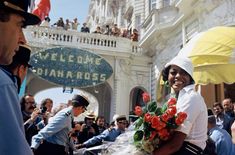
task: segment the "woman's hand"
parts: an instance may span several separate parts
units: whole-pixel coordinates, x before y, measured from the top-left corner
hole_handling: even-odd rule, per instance
[[[183,144],[185,137],[186,139],[186,134],[185,134],[181,132],[175,131],[172,137],[166,144],[155,150],[152,154],[153,155],[170,155],[176,152],[180,149]]]

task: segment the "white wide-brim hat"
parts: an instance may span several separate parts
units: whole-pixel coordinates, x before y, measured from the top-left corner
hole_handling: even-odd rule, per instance
[[[194,68],[192,62],[189,58],[185,57],[175,56],[177,57],[175,57],[169,62],[165,65],[165,68],[169,67],[171,65],[175,65],[181,68],[187,72],[192,78],[193,80],[193,72]]]

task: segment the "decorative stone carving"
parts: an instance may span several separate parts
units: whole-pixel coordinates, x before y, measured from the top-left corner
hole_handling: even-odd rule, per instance
[[[199,22],[202,31],[218,25],[229,25],[234,24],[235,20],[235,14],[234,10],[235,2],[234,0],[214,0],[216,1],[212,1],[214,6],[213,10],[211,9],[209,10],[207,9],[200,13],[198,16],[200,23]]]
[[[119,74],[129,76],[130,74],[131,69],[130,71],[131,60],[125,59],[120,59],[119,62],[120,71]]]

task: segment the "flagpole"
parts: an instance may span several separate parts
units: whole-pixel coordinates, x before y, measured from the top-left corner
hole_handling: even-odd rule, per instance
[[[35,7],[35,0],[30,0],[30,3],[29,12],[32,13]]]

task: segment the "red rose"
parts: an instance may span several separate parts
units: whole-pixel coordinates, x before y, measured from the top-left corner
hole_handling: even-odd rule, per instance
[[[150,101],[150,97],[148,93],[146,92],[145,91],[142,95],[143,101],[144,103],[148,103]]]
[[[141,107],[140,106],[136,106],[135,109],[135,111],[134,111],[137,116],[141,116],[143,112]]]
[[[144,115],[144,121],[147,122],[151,122],[152,117],[151,114],[147,113]]]
[[[179,118],[178,116],[175,120],[175,123],[178,125],[182,124],[184,120]]]
[[[167,130],[168,129],[163,129],[159,131],[158,134],[161,139],[166,140],[167,140],[170,134],[169,133]]]
[[[150,136],[149,139],[151,141],[154,139],[157,134],[157,132],[156,131],[152,131]]]
[[[183,120],[185,120],[187,118],[187,114],[184,112],[179,112],[177,115],[177,117]]]
[[[172,106],[176,104],[177,101],[176,98],[170,98],[167,103],[168,103],[168,106]]]
[[[176,106],[172,106],[168,108],[166,112],[168,114],[172,117],[176,114],[177,110],[176,111]]]
[[[160,121],[158,126],[154,128],[159,131],[160,130],[161,130],[166,127],[166,123],[165,123],[161,121]]]
[[[162,114],[161,117],[162,121],[167,122],[169,118],[168,114],[166,113]]]
[[[160,123],[160,118],[157,116],[153,116],[151,120],[151,127],[154,128],[158,127]]]

